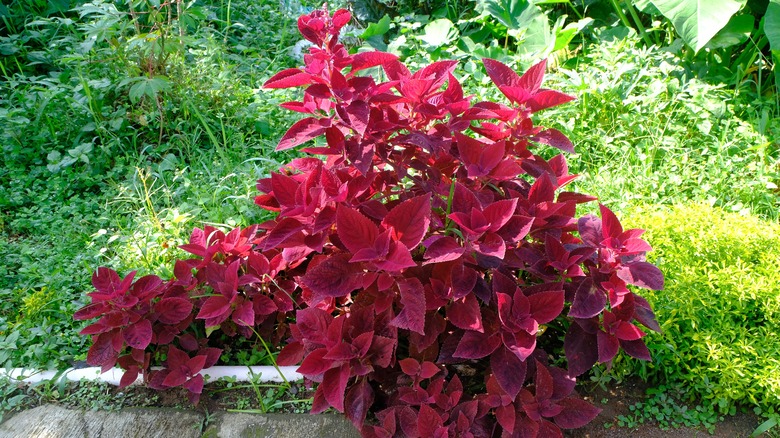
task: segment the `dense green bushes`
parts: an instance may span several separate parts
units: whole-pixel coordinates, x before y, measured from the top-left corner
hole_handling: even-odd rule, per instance
[[[661,209],[652,206],[631,210],[632,226],[648,229],[647,238],[656,249],[648,258],[658,264],[666,275],[666,290],[645,294],[656,312],[663,331],[662,335],[650,334],[648,344],[654,360],[651,364],[631,363],[633,371],[643,373],[656,382],[682,383],[688,391],[710,401],[726,411],[736,403],[777,409],[780,405],[780,273],[780,226],[751,216],[743,216],[700,204],[695,204]]]

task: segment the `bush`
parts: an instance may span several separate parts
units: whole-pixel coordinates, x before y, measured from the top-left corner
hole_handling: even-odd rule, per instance
[[[300,364],[299,372],[318,384],[311,412],[334,408],[345,413],[365,436],[489,436],[494,433],[562,436],[560,429],[581,427],[600,411],[574,394],[576,378],[598,362],[610,362],[621,348],[635,358],[650,359],[638,323],[657,330],[652,309],[627,286],[662,289],[663,274],[644,258],[650,246],[640,238],[641,230],[624,230],[615,215],[602,204],[601,215],[575,218],[577,205],[596,198],[562,190],[573,178],[562,154],[546,160],[530,151],[543,144],[572,153],[573,145],[560,131],[534,126],[531,114],[574,99],[562,93],[541,88],[546,63],[535,64],[522,77],[497,60],[483,60],[488,75],[513,106],[488,101],[472,104],[453,75],[457,62],[441,60],[412,73],[391,54],[377,52],[348,53],[337,37],[351,14],[318,10],[299,18],[298,29],[313,44],[302,68],[286,69],[266,81],[265,88],[305,87],[303,101],[287,102],[282,107],[309,115],[292,126],[277,145],[279,151],[321,139],[303,151],[326,156],[299,158],[259,181],[256,205],[279,214],[275,220],[225,233],[211,227],[195,230],[184,249],[198,258],[176,261],[173,280],[164,281],[152,275],[136,280],[102,267],[93,276],[92,304],[75,313],[78,320],[101,318],[80,332],[93,338],[87,361],[107,369],[118,363],[127,370],[121,381],[124,386],[141,374],[156,388],[186,387],[196,401],[204,383],[199,371],[213,364],[232,337],[260,335],[283,347],[277,360],[280,365]],[[381,69],[390,81],[382,83],[356,73]],[[165,368],[155,371],[149,366],[165,355]],[[369,410],[377,421],[365,423]]]
[[[647,298],[657,312],[663,335],[652,334],[647,341],[654,360],[652,364],[633,364],[635,371],[647,372],[650,378],[661,381],[682,383],[688,391],[709,400],[726,411],[737,403],[780,408],[780,340],[777,332],[780,320],[780,226],[751,216],[743,216],[700,204],[676,206],[671,208],[643,207],[631,212],[632,224],[647,229],[656,250],[651,257],[666,274],[666,290],[662,293],[648,293]]]

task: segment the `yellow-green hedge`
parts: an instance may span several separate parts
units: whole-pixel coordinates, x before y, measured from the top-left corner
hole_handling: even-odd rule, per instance
[[[654,360],[651,365],[629,362],[629,366],[650,378],[671,383],[681,383],[685,388],[723,407],[739,403],[780,408],[780,225],[749,216],[743,216],[705,205],[694,204],[674,207],[639,207],[624,215],[629,226],[647,229],[646,239],[655,249],[649,256],[649,260],[658,264],[666,276],[666,289],[658,292],[646,291],[642,293],[653,305],[664,335],[652,335],[647,338]]]

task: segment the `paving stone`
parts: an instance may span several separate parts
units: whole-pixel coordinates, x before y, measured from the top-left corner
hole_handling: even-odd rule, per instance
[[[203,438],[359,438],[360,435],[353,425],[341,415],[272,414],[256,415],[252,414],[220,412],[211,417]]]
[[[96,411],[83,411],[65,408],[54,405],[46,405],[17,413],[0,425],[0,438],[155,438],[200,438],[204,419],[203,415],[193,411],[157,408],[129,408],[114,412]]]

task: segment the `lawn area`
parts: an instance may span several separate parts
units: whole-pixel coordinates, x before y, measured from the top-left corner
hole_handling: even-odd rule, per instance
[[[316,257],[291,263],[288,274],[262,286],[272,309],[263,314],[256,300],[248,312],[269,317],[247,325],[236,319],[243,302],[230,301],[235,323],[197,312],[185,299],[215,298],[229,269],[237,269],[234,289],[265,280],[281,269],[273,255],[288,261],[298,228],[283,232],[258,260],[244,254],[242,266],[197,274],[204,265],[177,262],[206,252],[178,247],[196,242],[194,227],[223,240],[240,239],[229,230],[278,227],[275,210],[289,213],[284,204],[256,198],[273,185],[276,198],[295,172],[275,173],[304,154],[299,147],[276,151],[287,129],[305,116],[278,105],[302,99],[302,89],[273,85],[280,71],[308,65],[299,85],[315,84],[310,64],[316,50],[299,33],[298,17],[322,6],[309,0],[244,0],[150,1],[14,0],[0,7],[0,338],[0,368],[64,369],[85,361],[91,345],[101,339],[78,334],[98,312],[76,321],[73,315],[90,303],[93,273],[106,266],[119,274],[179,279],[152,302],[165,324],[177,325],[177,332],[154,332],[131,360],[128,345],[123,367],[156,366],[182,352],[153,350],[155,344],[175,344],[187,352],[222,349],[206,363],[262,366],[292,359],[286,345],[304,344],[292,318],[304,301],[322,322],[347,313],[351,301],[335,295],[315,306],[310,295],[322,288],[311,273],[331,262]],[[734,3],[703,25],[718,33],[691,35],[663,1],[611,1],[355,0],[343,4],[355,18],[340,31],[343,45],[378,81],[397,80],[387,62],[353,55],[378,49],[394,54],[413,72],[451,58],[458,63],[435,87],[449,90],[456,77],[472,104],[485,100],[511,105],[506,88],[521,84],[481,58],[494,58],[520,75],[547,58],[544,86],[576,98],[533,114],[533,124],[555,129],[570,139],[576,152],[565,154],[569,172],[580,176],[564,189],[598,197],[598,202],[580,203],[557,233],[525,234],[511,241],[517,248],[548,248],[550,238],[567,254],[588,238],[576,218],[588,214],[601,215],[606,233],[611,209],[627,228],[646,229],[643,237],[654,249],[646,258],[664,273],[663,289],[643,279],[627,283],[653,307],[661,333],[643,329],[651,363],[622,352],[607,362],[599,337],[598,353],[577,380],[608,386],[638,377],[649,384],[649,404],[662,407],[658,414],[641,420],[709,427],[724,416],[747,410],[762,417],[766,430],[780,422],[780,138],[780,34],[780,4],[776,0]],[[413,216],[423,196],[403,198],[403,190],[417,190],[423,168],[471,180],[496,174],[479,157],[452,146],[468,171],[437,162],[438,155],[409,166],[405,183],[386,177],[381,183],[401,191],[381,191],[346,208],[331,207],[335,228],[347,223],[372,240],[409,244],[406,270],[429,258],[432,241],[404,237],[402,215]],[[456,356],[460,344],[444,341],[434,356],[416,325],[442,324],[440,340],[455,332],[458,343],[472,325],[452,304],[430,307],[437,279],[427,270],[421,320],[396,323],[392,331],[410,332],[411,345],[395,346],[385,366],[418,385],[427,363],[458,376],[457,357],[478,360],[490,355]],[[514,396],[531,380],[537,398],[544,378],[557,379],[573,358],[563,348],[574,318],[566,318],[582,275],[570,270],[550,281],[549,272],[529,262],[514,275],[533,297],[554,292],[542,287],[558,281],[564,307],[531,333],[545,362],[532,365]],[[535,132],[533,156],[506,149],[526,161],[517,185],[484,184],[498,192],[533,198],[549,175],[566,176],[555,156],[567,148],[555,134],[542,141]],[[479,288],[494,296],[500,263],[482,260],[482,239],[475,250],[474,276],[461,299],[480,322],[501,324]],[[441,225],[440,238],[462,243],[472,238],[451,227],[475,228],[475,214],[452,213],[458,190],[452,181],[449,197],[424,220],[425,228]],[[369,382],[324,366],[311,374],[337,380],[349,406],[368,392]],[[506,394],[508,383],[490,373],[492,358],[483,369],[485,380],[464,380],[470,391]],[[337,115],[361,128],[385,121],[356,106]],[[413,283],[394,274],[403,313],[411,308]],[[357,254],[360,244],[341,231],[331,234],[333,245]],[[364,280],[372,304],[380,308],[381,275]],[[0,389],[0,413],[17,406],[16,391]],[[336,139],[297,132],[322,152]],[[619,281],[584,261],[578,261],[603,282]],[[332,95],[306,102],[347,102],[353,94]],[[499,143],[528,127],[505,122],[513,132],[490,140]],[[398,112],[397,117],[429,117],[432,110],[417,106],[410,116]],[[422,418],[431,407],[418,401],[413,411]],[[196,284],[210,284],[203,296],[194,297]],[[318,404],[339,406],[330,392]],[[638,256],[630,252],[614,263],[631,263]],[[298,160],[301,175],[317,166]],[[452,252],[438,256],[445,264],[456,259]],[[388,219],[368,214],[379,205]],[[216,255],[219,263],[242,251]],[[139,343],[126,332],[118,342]],[[679,406],[698,410],[693,420]],[[343,196],[359,190],[344,183]],[[558,417],[560,427],[578,422]],[[621,302],[610,300],[609,310],[618,310]],[[334,112],[321,106],[310,114]],[[509,421],[497,412],[502,428]],[[477,127],[477,116],[465,125]]]

